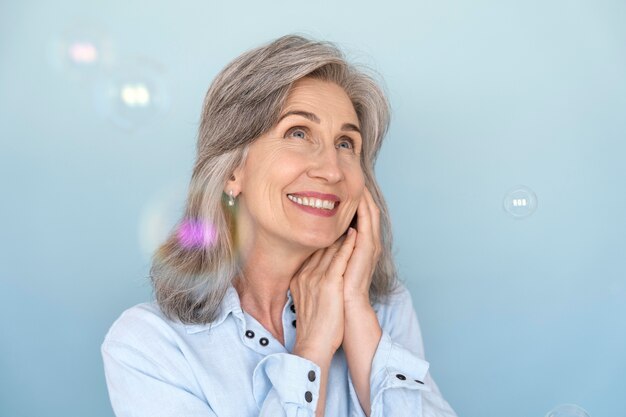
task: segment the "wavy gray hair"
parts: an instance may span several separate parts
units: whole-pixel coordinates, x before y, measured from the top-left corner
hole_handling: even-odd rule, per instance
[[[225,185],[235,169],[245,161],[249,145],[278,122],[282,107],[293,83],[306,76],[336,83],[344,89],[351,100],[359,120],[363,141],[361,162],[366,184],[380,210],[382,252],[374,273],[370,290],[370,302],[382,301],[396,288],[397,276],[392,254],[392,232],[387,206],[374,176],[374,163],[389,125],[390,112],[388,102],[382,90],[367,71],[348,63],[339,49],[331,43],[311,40],[297,35],[287,35],[265,45],[244,53],[229,64],[218,74],[208,90],[204,102],[198,137],[196,159],[190,183],[183,217],[153,256],[150,274],[157,302],[166,316],[190,324],[204,324],[212,322],[217,317],[219,306],[229,286],[241,272],[233,239],[235,224],[233,214],[226,205]],[[180,229],[190,226],[184,222],[210,220],[209,230],[205,224],[203,231],[211,235],[211,244],[189,246],[182,243]]]

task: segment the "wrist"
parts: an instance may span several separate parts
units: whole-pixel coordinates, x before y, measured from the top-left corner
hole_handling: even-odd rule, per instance
[[[372,309],[369,298],[369,294],[362,295],[358,294],[360,295],[344,296],[344,315],[346,312],[367,310]]]
[[[293,354],[309,360],[313,362],[323,369],[329,367],[333,356],[334,352],[325,352],[318,349],[311,348],[302,346],[298,346],[296,343],[293,350]]]

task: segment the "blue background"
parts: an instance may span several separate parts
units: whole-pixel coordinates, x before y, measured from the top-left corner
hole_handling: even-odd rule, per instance
[[[367,64],[383,75],[393,108],[392,127],[377,164],[377,174],[391,210],[395,236],[395,254],[401,275],[411,290],[422,327],[431,372],[459,417],[542,417],[556,404],[577,403],[594,416],[626,416],[623,395],[626,390],[626,164],[626,3],[622,1],[385,1],[303,2],[126,1],[114,3],[62,0],[54,2],[0,2],[0,174],[2,238],[0,245],[0,415],[10,417],[111,417],[99,348],[107,329],[124,309],[151,298],[148,276],[150,249],[159,239],[153,228],[175,221],[192,167],[200,108],[208,85],[223,66],[245,50],[293,31],[336,42],[354,60]],[[158,88],[169,97],[153,116],[133,129],[119,128],[101,107],[109,101],[94,87],[137,58],[158,63]],[[64,32],[75,25],[99,28],[111,51],[107,60],[88,70],[69,66],[51,45],[70,36]],[[535,192],[539,203],[533,215],[519,220],[502,208],[507,191],[521,183]]]

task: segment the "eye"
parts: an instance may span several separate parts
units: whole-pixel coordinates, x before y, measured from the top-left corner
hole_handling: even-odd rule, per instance
[[[341,148],[350,149],[354,149],[354,142],[351,138],[347,137],[345,137],[338,143],[337,147]]]
[[[286,136],[289,137],[294,137],[300,139],[306,139],[307,135],[307,132],[305,128],[299,127],[295,127],[290,129],[286,132]]]

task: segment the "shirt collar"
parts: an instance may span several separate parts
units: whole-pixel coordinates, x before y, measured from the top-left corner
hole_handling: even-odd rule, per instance
[[[243,312],[241,308],[240,300],[237,292],[232,283],[227,290],[218,309],[217,316],[213,322],[205,324],[194,324],[184,325],[188,334],[192,334],[213,328],[221,324],[231,312],[232,313],[243,319]]]
[[[205,324],[193,324],[185,325],[185,328],[188,334],[194,334],[219,326],[227,318],[230,313],[233,313],[234,315],[245,323],[245,319],[242,310],[239,296],[234,286],[231,284],[227,290],[218,310],[217,318],[213,322]],[[290,289],[287,289],[287,305],[290,305],[292,299]]]

